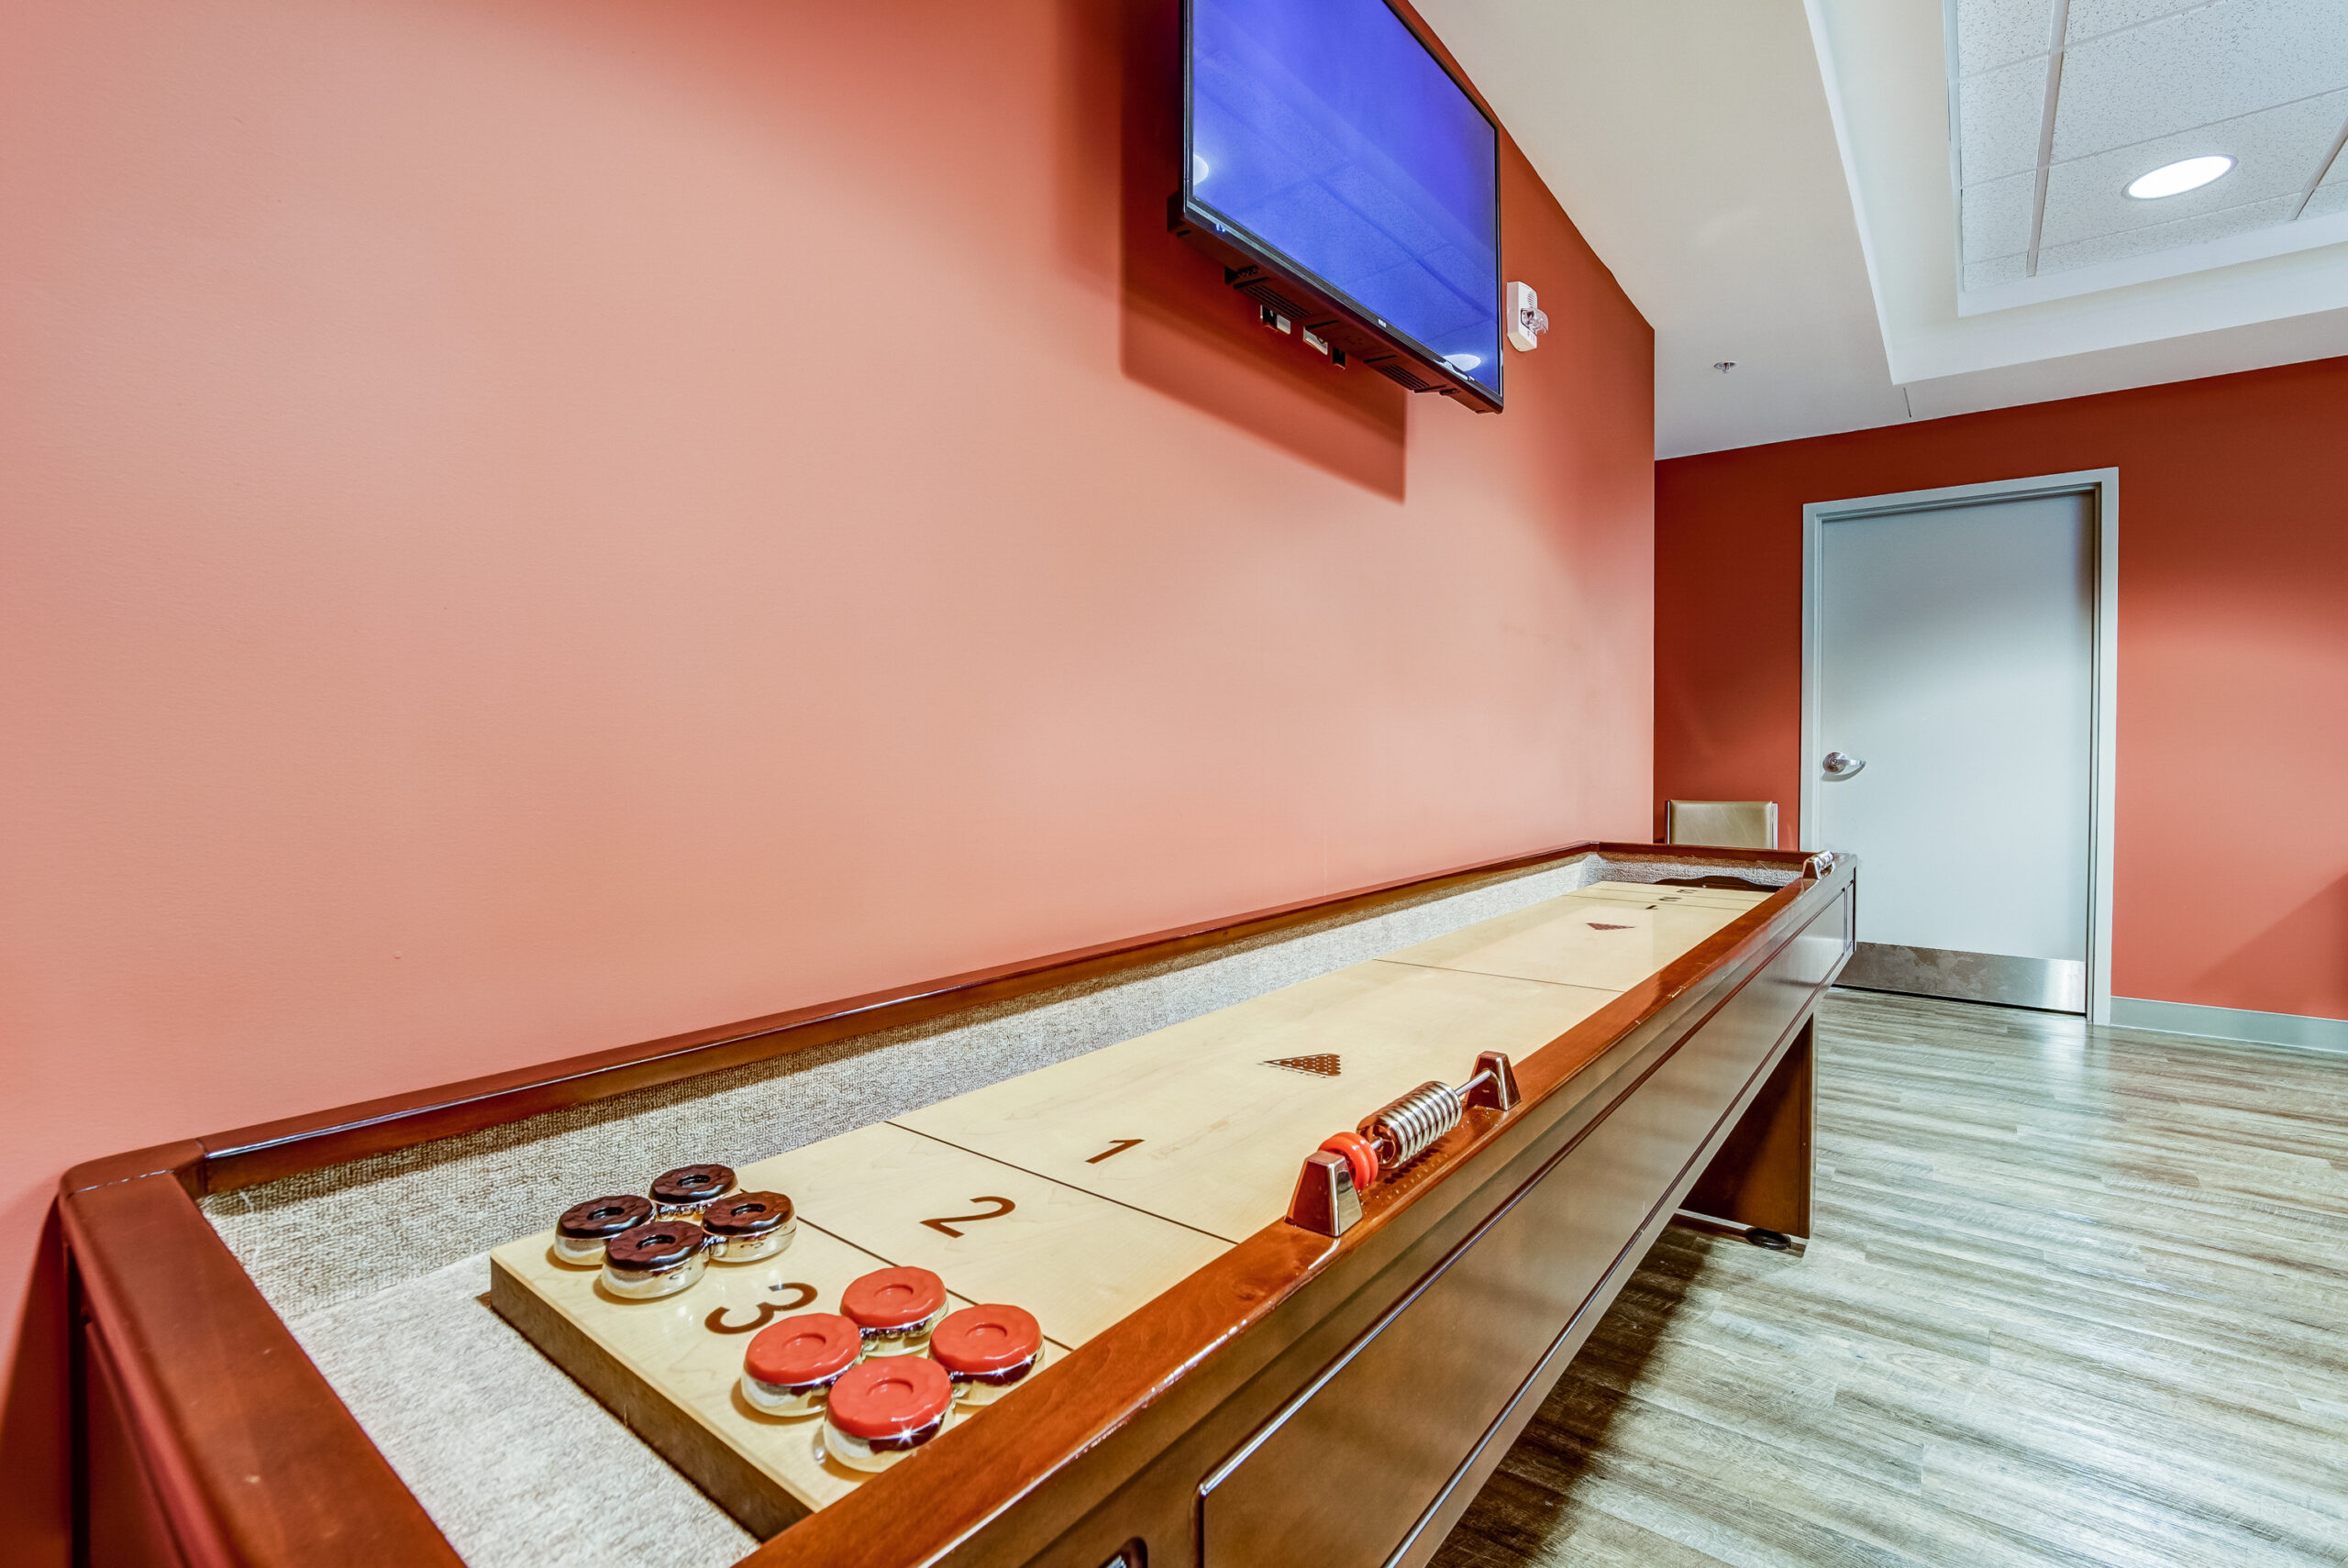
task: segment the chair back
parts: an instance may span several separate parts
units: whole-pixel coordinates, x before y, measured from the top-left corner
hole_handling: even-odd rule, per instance
[[[1673,800],[1667,802],[1667,842],[1675,845],[1696,845],[1722,847],[1771,848],[1778,847],[1778,810],[1776,801],[1718,801]]]

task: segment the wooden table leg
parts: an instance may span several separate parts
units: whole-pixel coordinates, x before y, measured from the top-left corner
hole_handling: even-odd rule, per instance
[[[1681,1205],[1684,1211],[1795,1239],[1810,1235],[1813,1147],[1813,1020],[1807,1022]]]

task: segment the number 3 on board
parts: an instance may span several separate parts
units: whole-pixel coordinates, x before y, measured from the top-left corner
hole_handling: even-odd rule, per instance
[[[978,1213],[923,1220],[921,1223],[949,1237],[959,1237],[964,1233],[956,1226],[1006,1216],[1016,1209],[1013,1200],[1004,1198],[980,1196],[969,1200],[974,1203],[999,1206]]]
[[[793,1312],[814,1302],[818,1295],[814,1286],[801,1282],[770,1284],[769,1291],[791,1293],[792,1298],[787,1301],[761,1303],[755,1310],[750,1322],[735,1324],[728,1318],[726,1309],[722,1306],[712,1310],[703,1321],[710,1332],[724,1335],[748,1333],[764,1327],[779,1314]]]

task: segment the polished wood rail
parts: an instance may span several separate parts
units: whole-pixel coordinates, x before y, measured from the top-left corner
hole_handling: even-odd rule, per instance
[[[85,1561],[316,1568],[327,1564],[454,1563],[456,1555],[304,1354],[197,1208],[196,1198],[519,1120],[1273,934],[1325,918],[1356,916],[1587,854],[1699,867],[1748,866],[1804,873],[1784,889],[1518,1066],[1526,1099],[1510,1113],[1475,1112],[1409,1176],[1372,1194],[1363,1222],[1336,1242],[1274,1224],[1078,1352],[1089,1397],[1033,1411],[1015,1446],[984,1442],[980,1424],[949,1432],[924,1468],[924,1507],[905,1510],[873,1485],[762,1546],[749,1561],[763,1564],[1026,1561],[1045,1553],[1157,1442],[1287,1352],[1351,1325],[1343,1310],[1281,1319],[1279,1309],[1309,1285],[1324,1303],[1429,1247],[1450,1247],[1482,1217],[1470,1200],[1528,1159],[1556,1159],[1777,959],[1806,925],[1844,897],[1853,872],[1792,852],[1678,850],[1589,842],[991,968],[95,1161],[67,1173],[59,1198],[74,1310],[75,1457]],[[1740,1113],[1798,1043],[1789,1032],[1734,1102]],[[1783,1002],[1805,1018],[1817,985]]]

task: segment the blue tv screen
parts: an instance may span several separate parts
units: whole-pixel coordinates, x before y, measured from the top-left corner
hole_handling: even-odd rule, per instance
[[[1421,360],[1468,382],[1497,406],[1502,387],[1496,127],[1385,0],[1188,0],[1187,138],[1183,200],[1191,214],[1351,312]]]

